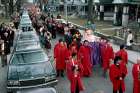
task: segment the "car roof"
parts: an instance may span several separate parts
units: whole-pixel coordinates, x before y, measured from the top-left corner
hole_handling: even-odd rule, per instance
[[[39,41],[39,37],[37,35],[35,31],[30,31],[26,32],[23,32],[19,33],[18,38],[18,39],[17,43],[22,42],[35,41]]]

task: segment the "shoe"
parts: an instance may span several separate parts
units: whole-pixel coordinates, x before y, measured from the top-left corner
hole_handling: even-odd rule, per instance
[[[56,77],[59,77],[59,74],[57,74]]]
[[[63,73],[62,75],[61,73],[61,77],[64,77]]]

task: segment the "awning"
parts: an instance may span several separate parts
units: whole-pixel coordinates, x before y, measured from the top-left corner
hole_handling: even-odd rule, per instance
[[[132,4],[139,4],[140,6],[140,0],[130,0],[128,1]]]
[[[120,4],[129,3],[128,0],[114,0],[113,3],[116,4]]]
[[[95,0],[94,3],[98,3],[105,4],[112,4],[112,1],[114,0]]]
[[[100,3],[100,1],[98,0],[94,0],[94,3]]]

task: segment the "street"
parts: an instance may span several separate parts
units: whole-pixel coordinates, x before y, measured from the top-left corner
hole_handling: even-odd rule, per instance
[[[19,89],[17,93],[26,93],[25,89],[30,87],[37,89],[44,86],[52,86],[54,81],[54,89],[56,89],[57,93],[71,93],[70,82],[67,76],[65,71],[64,73],[64,77],[55,77],[63,74],[63,69],[65,69],[65,64],[68,62],[67,68],[70,74],[74,88],[73,87],[73,91],[80,91],[81,84],[80,80],[81,72],[81,67],[78,62],[81,62],[82,66],[84,66],[85,73],[90,75],[82,78],[84,87],[84,91],[77,93],[114,93],[112,83],[109,77],[109,70],[107,74],[107,78],[103,77],[103,69],[109,68],[109,64],[110,59],[115,60],[114,64],[116,65],[111,73],[114,80],[118,82],[113,85],[120,84],[117,91],[123,90],[123,86],[122,81],[125,75],[125,67],[121,64],[116,64],[122,60],[127,63],[127,56],[128,58],[128,62],[127,66],[128,72],[127,76],[125,78],[125,84],[126,86],[125,93],[133,93],[133,83],[132,70],[133,64],[137,64],[137,58],[140,62],[140,0],[8,0],[1,0],[0,3],[1,11],[3,11],[0,16],[1,21],[0,32],[0,55],[8,55],[7,57],[8,63],[12,53],[13,47],[11,48],[13,41],[15,45],[21,38],[23,41],[19,45],[23,46],[30,45],[28,50],[23,48],[19,51],[15,49],[14,53],[21,54],[31,51],[32,56],[26,54],[26,62],[22,55],[20,60],[20,56],[17,57],[9,67],[15,66],[15,68],[8,71],[8,66],[2,67],[1,56],[0,57],[0,93],[5,93],[9,92],[7,88],[7,72],[16,75],[11,75],[12,78],[14,77],[17,79],[8,79],[8,87],[14,90]],[[54,69],[49,58],[54,58],[54,46],[58,43],[63,45],[62,50],[60,45],[55,52],[56,69]],[[102,66],[98,65],[93,66],[91,77],[89,70],[91,65],[90,62],[94,63],[94,61],[98,60],[98,57],[100,57],[102,62]],[[139,81],[139,74],[140,68],[138,66],[135,72],[137,81],[136,88],[140,90]],[[19,37],[17,36],[20,31],[26,33],[24,41],[24,37]],[[84,40],[85,41],[83,45],[85,49],[79,52],[79,47]],[[85,44],[86,40],[92,43],[98,43],[98,45],[95,44],[89,48],[89,43]],[[41,53],[37,55],[35,54],[36,50],[33,48],[38,45],[39,49],[35,48]],[[34,32],[35,36],[28,36],[27,32]],[[17,64],[20,68],[21,63],[28,70],[21,67],[18,72]],[[120,50],[122,52],[118,55],[115,53]],[[79,57],[74,59],[73,53]],[[122,58],[115,59],[114,55]],[[127,47],[126,52],[121,50]],[[60,39],[64,39],[65,38],[65,42],[62,42]],[[26,78],[20,78],[20,76],[28,77]],[[34,45],[33,46],[32,42],[38,43]],[[120,45],[124,45],[122,49],[121,49]],[[62,65],[59,69],[58,65]],[[39,63],[43,63],[39,66],[38,65]],[[32,65],[37,63],[37,66]],[[33,61],[28,60],[31,58]],[[79,85],[77,86],[77,80]],[[38,38],[33,38],[36,36]],[[8,49],[10,51],[7,53]],[[33,71],[35,75],[32,74]],[[109,44],[111,44],[111,48]],[[68,63],[69,61],[72,63]]]

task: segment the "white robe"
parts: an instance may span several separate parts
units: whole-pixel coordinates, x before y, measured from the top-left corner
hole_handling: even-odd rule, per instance
[[[83,40],[82,41],[86,40],[90,42],[94,42],[98,41],[99,38],[92,33],[90,29],[89,31],[85,32],[83,36]]]
[[[127,39],[127,44],[125,45],[130,46],[133,44],[129,42],[131,41],[129,40],[133,40],[133,35],[132,34],[128,34]]]

